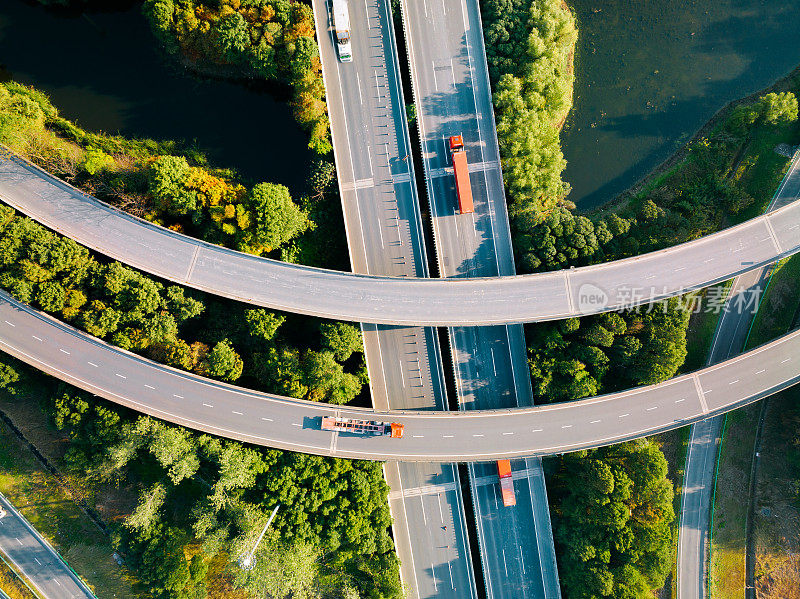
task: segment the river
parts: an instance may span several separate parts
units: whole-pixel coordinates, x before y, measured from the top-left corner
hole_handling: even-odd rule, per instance
[[[0,62],[5,76],[45,91],[63,116],[90,130],[98,130],[133,137],[195,141],[215,166],[233,167],[250,180],[283,183],[298,193],[306,178],[312,153],[306,148],[307,136],[295,123],[285,99],[277,99],[271,94],[234,83],[199,80],[189,76],[161,53],[138,6],[121,11],[93,12],[83,16],[68,16],[15,0],[1,0],[0,5]]]
[[[580,31],[576,59],[575,104],[561,139],[568,164],[564,177],[574,188],[569,197],[581,209],[590,209],[606,202],[644,176],[682,145],[724,104],[764,88],[800,64],[800,7],[792,0],[566,0],[575,11]]]

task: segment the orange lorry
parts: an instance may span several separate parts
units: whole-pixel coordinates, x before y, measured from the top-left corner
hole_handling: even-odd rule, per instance
[[[367,435],[388,436],[392,438],[402,438],[404,430],[404,425],[396,423],[388,423],[384,422],[352,419],[331,417],[322,417],[321,430]]]
[[[499,476],[503,502],[504,506],[508,507],[516,505],[516,502],[510,460],[499,460],[497,462],[498,474]]]
[[[449,143],[454,171],[456,191],[459,205],[459,210],[462,214],[474,212],[472,193],[466,156],[463,144],[463,139],[461,135],[449,137]]]

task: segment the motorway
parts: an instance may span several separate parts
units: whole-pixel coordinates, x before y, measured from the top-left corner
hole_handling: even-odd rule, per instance
[[[50,545],[13,506],[4,496],[0,494],[0,506],[6,510],[6,515],[0,519],[0,551],[13,563],[32,586],[46,599],[97,599],[90,590],[61,559]]]
[[[458,412],[428,411],[385,411],[315,403],[244,389],[167,367],[110,345],[14,300],[0,291],[0,349],[38,369],[75,386],[132,409],[197,430],[250,443],[313,454],[358,459],[443,462],[487,461],[508,458],[541,456],[608,445],[672,429],[746,405],[795,384],[800,378],[800,330],[722,363],[654,385],[567,403],[523,408]],[[402,439],[337,434],[320,430],[320,417],[336,415],[402,423],[406,432]]]
[[[728,279],[800,250],[800,201],[718,233],[660,251],[610,263],[555,272],[490,278],[474,277],[434,278],[386,277],[318,269],[251,256],[193,239],[129,215],[86,195],[20,159],[6,153],[0,156],[0,199],[26,215],[92,249],[156,276],[218,295],[279,310],[350,321],[398,325],[465,326],[533,322],[602,312],[661,299]],[[800,193],[800,169],[794,169],[789,185]],[[448,266],[464,273],[470,272],[470,262]],[[488,179],[493,167],[477,164]],[[354,186],[368,185],[370,181],[356,180]],[[435,178],[440,183],[448,180],[444,176]]]
[[[421,216],[401,86],[391,11],[388,0],[371,0],[349,3],[351,22],[360,24],[352,33],[353,62],[339,62],[329,29],[328,0],[315,0],[314,7],[325,83],[341,200],[352,268],[355,273],[411,277],[429,277]],[[474,598],[476,592],[458,471],[454,465],[442,463],[417,464],[390,462],[384,465],[384,473],[391,490],[389,504],[393,519],[393,535],[401,564],[401,577],[409,599],[432,598]],[[373,406],[380,409],[447,410],[443,364],[435,328],[361,324]]]
[[[707,555],[709,524],[717,451],[723,420],[721,415],[698,422],[692,426],[684,477],[677,562],[677,587],[678,599],[705,599],[707,586]],[[739,276],[734,279],[714,336],[707,364],[715,364],[738,354],[742,351],[755,313],[755,309],[771,273],[771,267],[762,267]],[[800,194],[797,184],[798,152],[795,156],[790,170],[779,187],[768,208],[768,212],[785,206]]]
[[[403,15],[428,193],[432,216],[436,252],[441,277],[454,278],[510,276],[516,274],[503,183],[478,2],[473,0],[450,2],[403,2]],[[544,478],[540,459],[513,461],[516,506],[506,508],[499,499],[499,483],[495,462],[469,465],[469,475],[487,598],[531,599],[558,598],[560,593]],[[449,333],[460,411],[534,405],[522,324],[485,327],[450,327]],[[470,170],[474,213],[459,214],[447,138],[462,134]]]

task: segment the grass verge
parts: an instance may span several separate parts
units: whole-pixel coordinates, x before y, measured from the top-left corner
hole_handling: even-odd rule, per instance
[[[798,482],[800,475],[798,468],[797,425],[800,420],[800,387],[793,387],[773,396],[767,409],[762,436],[759,467],[756,484],[756,506],[754,518],[754,539],[756,551],[755,584],[757,596],[761,599],[800,599],[800,503],[798,499]]]
[[[28,448],[4,422],[0,422],[0,490],[31,523],[59,552],[75,571],[79,573],[102,598],[136,597],[132,581],[126,571],[114,562],[111,541],[76,504],[57,478],[44,468]],[[26,425],[37,428],[41,433],[49,428],[38,406],[40,390],[26,397],[9,398],[5,395],[0,396],[0,409],[17,412],[25,403],[34,408],[28,411],[35,419],[35,414],[39,414],[38,422],[26,420]]]
[[[749,487],[750,469],[760,404],[756,403],[728,414],[723,440],[721,445],[712,516],[709,579],[710,599],[740,599],[744,598],[745,580],[746,518],[749,503]]]
[[[800,303],[800,285],[796,284],[800,277],[800,256],[794,255],[781,261],[777,264],[761,302],[759,309],[755,317],[745,349],[751,349],[786,333],[791,324],[797,308]]]

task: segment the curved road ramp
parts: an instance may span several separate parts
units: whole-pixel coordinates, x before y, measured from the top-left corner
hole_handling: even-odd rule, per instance
[[[45,372],[106,399],[162,419],[202,431],[247,442],[301,452],[347,458],[411,461],[487,461],[512,457],[539,456],[607,445],[679,427],[750,403],[794,384],[800,377],[800,330],[742,355],[697,372],[654,385],[568,403],[526,408],[461,412],[383,411],[315,403],[248,390],[172,369],[107,344],[35,310],[0,292],[0,349]],[[321,430],[321,418],[327,416],[400,423],[405,427],[402,438],[345,434]]]
[[[248,255],[190,238],[121,212],[52,177],[40,169],[7,152],[0,157],[0,199],[30,217],[92,249],[154,275],[218,295],[279,310],[336,319],[370,323],[445,326],[466,326],[545,321],[633,307],[708,286],[800,251],[800,201],[794,201],[783,208],[698,240],[633,258],[568,270],[536,274],[487,278],[418,279],[362,275],[301,266]],[[784,184],[785,193],[800,197],[800,170],[797,158]]]

